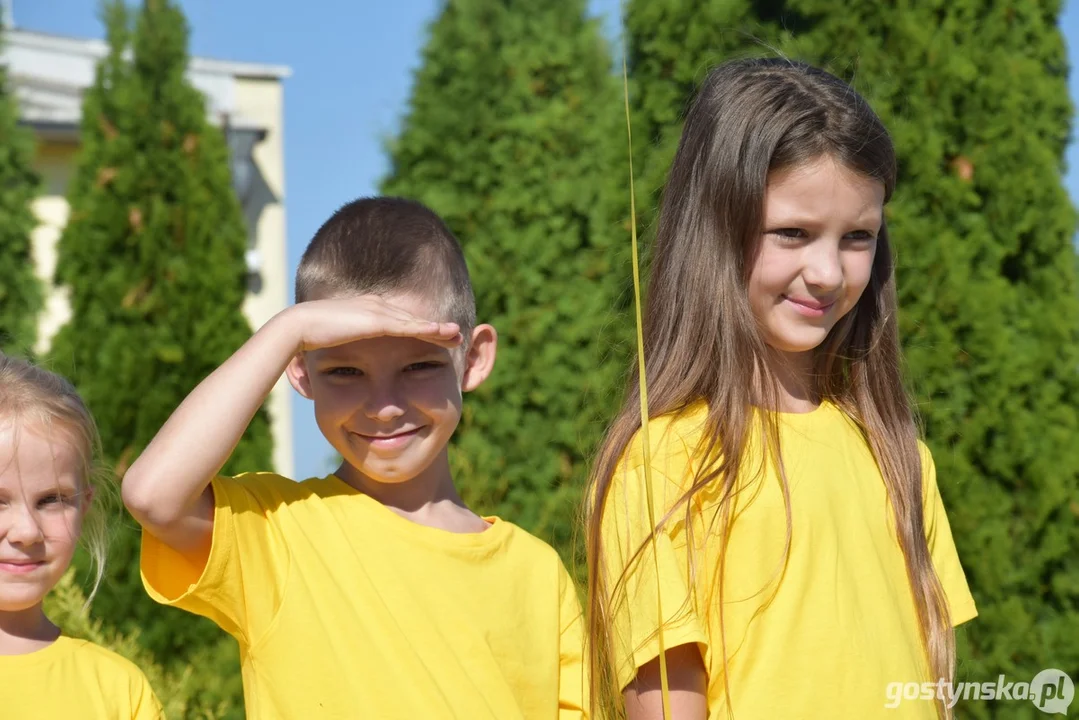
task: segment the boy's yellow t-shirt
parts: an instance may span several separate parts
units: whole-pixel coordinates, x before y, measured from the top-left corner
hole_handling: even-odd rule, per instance
[[[6,720],[164,720],[162,709],[145,676],[134,664],[109,650],[84,640],[62,636],[50,645],[33,653],[9,656],[0,655],[0,716]]]
[[[582,614],[573,584],[555,549],[510,523],[494,517],[484,532],[458,534],[413,523],[333,476],[299,482],[265,473],[213,479],[215,506],[212,547],[205,562],[182,555],[144,531],[141,564],[144,585],[155,600],[211,618],[239,641],[247,717],[255,720],[315,718],[526,720],[583,718]]]
[[[720,543],[717,490],[707,487],[693,499],[689,533],[683,504],[657,538],[657,553],[648,545],[634,558],[649,534],[640,434],[634,440],[612,482],[603,517],[602,536],[606,591],[613,610],[613,641],[617,676],[623,688],[643,665],[659,656],[657,591],[664,611],[664,647],[696,643],[707,668],[709,719],[729,718],[722,662],[725,641],[731,705],[737,720],[894,717],[936,719],[932,701],[902,700],[892,684],[929,681],[914,601],[882,476],[859,429],[837,406],[826,403],[807,414],[779,413],[781,451],[790,488],[792,526],[788,559],[784,563],[787,523],[779,475],[771,464],[739,478],[739,490],[733,502],[723,586],[721,626],[717,585]],[[680,416],[654,419],[649,424],[654,508],[657,523],[691,485],[701,463],[697,450],[708,410],[702,402]],[[946,594],[953,626],[971,619],[977,614],[952,538],[928,449],[922,445],[925,529],[934,565]],[[746,469],[761,468],[759,443],[750,448]]]

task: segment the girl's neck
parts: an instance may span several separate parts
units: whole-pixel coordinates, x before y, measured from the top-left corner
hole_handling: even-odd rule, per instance
[[[814,376],[814,360],[812,352],[794,353],[786,353],[772,351],[766,361],[767,371],[771,374],[776,392],[774,411],[796,413],[803,413],[811,411],[819,405],[820,399]]]
[[[40,650],[56,641],[60,634],[59,628],[50,621],[43,612],[41,603],[32,607],[18,611],[0,611],[0,655],[20,655]]]

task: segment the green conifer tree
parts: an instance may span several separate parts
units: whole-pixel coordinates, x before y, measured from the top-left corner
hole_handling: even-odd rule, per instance
[[[227,148],[221,131],[209,123],[204,98],[186,81],[188,26],[172,0],[145,0],[133,23],[122,1],[109,2],[105,13],[110,50],[84,100],[80,154],[68,197],[72,214],[59,243],[58,280],[70,288],[72,319],[56,336],[52,353],[55,366],[74,380],[100,425],[106,457],[123,473],[189,391],[243,343],[251,331],[240,309],[245,295],[245,227],[231,183]],[[127,515],[117,522],[107,577],[94,603],[95,612],[123,633],[138,630],[140,641],[158,657],[180,662],[224,641],[220,653],[235,674],[236,644],[208,621],[154,604],[142,588],[138,568],[139,532]],[[224,472],[271,468],[268,416],[260,411],[234,453]]]
[[[43,287],[35,273],[30,234],[37,224],[30,204],[39,187],[39,179],[33,169],[34,140],[30,132],[18,125],[19,114],[17,104],[11,93],[6,68],[0,66],[0,351],[29,355],[36,338],[38,314],[43,305]]]

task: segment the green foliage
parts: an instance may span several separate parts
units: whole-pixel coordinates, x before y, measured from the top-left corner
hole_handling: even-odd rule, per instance
[[[629,273],[621,246],[627,237],[619,201],[611,201],[626,185],[627,173],[612,174],[611,167],[625,166],[621,103],[611,71],[611,59],[596,22],[585,19],[585,0],[517,1],[457,0],[445,3],[431,30],[401,133],[391,148],[392,171],[381,188],[385,193],[416,198],[439,212],[462,241],[472,274],[480,321],[493,323],[501,337],[493,376],[467,401],[453,456],[456,478],[465,498],[481,511],[497,513],[539,534],[568,554],[589,457],[617,400],[618,377],[624,366],[624,348],[617,346],[623,318],[618,308]]]
[[[32,167],[34,141],[29,131],[18,126],[18,110],[16,102],[10,93],[6,68],[0,66],[0,350],[29,356],[36,336],[37,316],[43,305],[43,287],[35,274],[31,248],[31,233],[36,223],[30,204],[39,187],[39,180]]]
[[[654,235],[662,189],[681,134],[681,121],[697,87],[713,66],[733,57],[768,54],[770,47],[786,34],[781,32],[766,6],[777,4],[747,0],[662,0],[657,2],[627,2],[624,22],[635,150],[634,158],[641,232],[649,240]],[[782,25],[792,25],[792,17],[786,16]]]
[[[899,257],[900,318],[909,370],[938,467],[941,489],[980,616],[961,631],[959,680],[1028,679],[1047,666],[1079,676],[1079,521],[1079,374],[1079,286],[1076,278],[1075,213],[1060,179],[1071,120],[1064,44],[1057,26],[1060,2],[1017,4],[983,0],[889,4],[827,0],[735,2],[672,0],[635,0],[629,5],[630,57],[637,89],[635,119],[654,140],[643,175],[652,189],[672,157],[681,115],[695,81],[713,64],[732,55],[771,54],[766,44],[792,56],[822,65],[851,81],[868,97],[894,135],[900,160],[900,184],[886,216]],[[958,708],[963,717],[1041,717],[1032,703],[965,703]]]
[[[74,380],[100,425],[106,455],[122,473],[193,387],[228,357],[251,333],[241,309],[245,293],[245,227],[231,185],[227,150],[222,133],[208,123],[203,96],[185,81],[187,30],[183,15],[171,0],[146,0],[133,23],[121,1],[108,4],[105,12],[110,50],[84,100],[81,151],[68,196],[72,214],[59,243],[58,280],[70,287],[72,319],[59,333],[53,345],[54,365]],[[138,531],[128,518],[118,526],[107,579],[94,605],[101,615],[124,632],[140,629],[139,640],[159,657],[188,661],[197,650],[217,647],[224,636],[211,622],[153,604],[141,587],[138,568]],[[270,468],[270,440],[267,414],[260,411],[225,470]]]
[[[220,684],[220,680],[206,671],[206,665],[195,662],[178,672],[168,671],[140,644],[137,632],[121,633],[86,611],[86,597],[74,577],[74,570],[69,570],[45,600],[45,610],[49,618],[61,628],[65,635],[84,639],[113,651],[136,664],[146,676],[162,704],[168,718],[192,720],[217,720],[225,718],[232,708],[227,700],[221,700],[214,704],[199,703],[198,696],[207,694],[203,690]]]

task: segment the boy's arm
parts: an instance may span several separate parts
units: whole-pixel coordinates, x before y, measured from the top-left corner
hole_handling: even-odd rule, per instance
[[[293,306],[275,316],[186,398],[123,477],[122,492],[124,504],[144,529],[174,549],[184,552],[209,549],[213,521],[213,500],[210,482],[225,463],[260,406],[293,357],[302,351],[340,345],[359,339],[388,335],[417,337],[450,348],[461,342],[456,324],[423,321],[372,296],[318,301]]]
[[[299,350],[296,308],[291,308],[273,318],[247,341],[242,347],[192,391],[177,409],[124,476],[122,490],[123,503],[142,526],[169,546],[185,552],[208,546],[212,529],[213,499],[209,484],[233,450],[255,414],[295,353]]]

